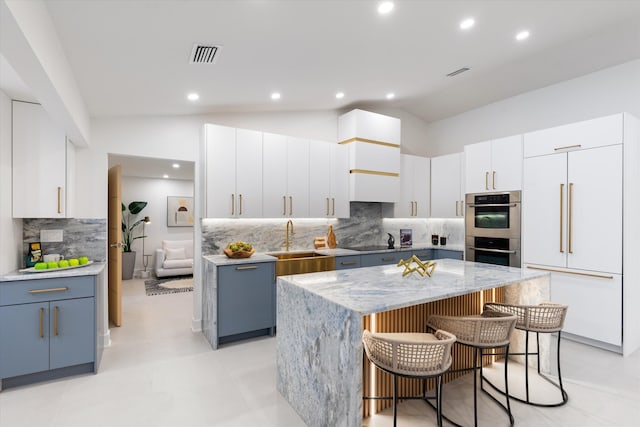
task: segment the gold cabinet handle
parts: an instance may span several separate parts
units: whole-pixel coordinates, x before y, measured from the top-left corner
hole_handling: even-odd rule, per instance
[[[58,312],[59,308],[60,307],[56,306],[54,308],[54,336],[58,336]]]
[[[563,200],[564,188],[564,184],[560,184],[560,211],[559,209],[560,215],[559,221],[560,227],[560,233],[559,237],[560,245],[560,253],[564,253],[563,244],[563,214],[564,216],[563,207]]]
[[[607,279],[613,279],[614,277],[610,275],[603,275],[591,273],[576,272],[572,271],[568,271],[556,269],[547,268],[531,266],[527,266],[528,269],[531,269],[545,271],[558,273],[562,273],[576,275],[591,277]]]
[[[578,148],[582,147],[581,146],[581,144],[576,144],[578,145],[573,145],[560,147],[554,148],[555,151],[571,149]]]
[[[329,199],[327,196],[326,201],[326,215],[329,216]]]
[[[51,288],[43,289],[29,290],[28,292],[31,294],[36,294],[54,292],[68,291],[70,289],[67,287],[59,287],[57,288]]]
[[[489,173],[488,170],[485,174],[485,189],[488,190],[489,190],[488,181]]]
[[[386,262],[390,261],[394,261],[397,259],[394,257],[390,257],[392,258],[382,258],[382,261]]]
[[[459,216],[463,217],[464,215],[464,200],[460,200],[460,214]]]
[[[456,201],[456,216],[459,216],[459,201]]]
[[[291,196],[289,196],[289,203],[290,201],[289,210],[289,215],[292,216],[293,206],[293,197]]]
[[[281,215],[286,216],[286,196],[283,195],[283,214]]]
[[[62,213],[61,200],[62,187],[58,186],[57,189],[57,213],[60,214]]]
[[[231,206],[231,215],[235,215],[235,194],[231,194],[232,205]]]
[[[242,194],[239,194],[239,215],[242,215]]]
[[[246,266],[236,267],[236,270],[240,271],[245,270],[253,270],[258,268],[257,266],[253,265],[251,266]]]
[[[332,198],[332,210],[331,215],[334,216],[335,216],[335,198]]]
[[[358,262],[356,261],[343,261],[342,260],[341,265],[354,265]]]
[[[569,216],[568,225],[568,253],[572,254],[572,221],[573,205],[572,207],[573,201],[573,188],[574,184],[569,182],[568,209],[568,218]]]
[[[39,313],[39,334],[40,338],[44,338],[43,331],[43,324],[44,312],[44,308],[40,308]]]
[[[492,189],[494,190],[496,189],[495,184],[496,172],[494,171],[492,171]]]

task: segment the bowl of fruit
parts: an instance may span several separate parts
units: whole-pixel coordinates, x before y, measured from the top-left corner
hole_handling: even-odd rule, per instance
[[[248,258],[255,253],[255,249],[250,244],[240,241],[236,241],[238,242],[228,244],[228,247],[223,250],[226,255],[230,258]]]

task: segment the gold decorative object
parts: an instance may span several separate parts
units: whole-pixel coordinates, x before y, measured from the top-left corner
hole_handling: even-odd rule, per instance
[[[400,260],[397,265],[398,267],[403,266],[405,268],[402,274],[403,277],[414,272],[418,272],[423,277],[426,275],[431,277],[436,267],[437,263],[432,261],[423,261],[419,259],[415,254],[412,257],[406,260]],[[415,267],[411,267],[412,262],[418,265]]]

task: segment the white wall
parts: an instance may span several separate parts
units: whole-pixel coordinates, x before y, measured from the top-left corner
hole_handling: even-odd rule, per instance
[[[4,92],[0,91],[0,274],[7,273],[21,267],[22,263],[21,257],[22,251],[22,220],[12,218],[12,168],[11,155],[12,151],[11,136],[12,129],[11,120],[11,99]]]
[[[145,233],[148,237],[144,239],[145,253],[155,255],[155,249],[161,248],[161,241],[166,239],[175,240],[184,240],[193,239],[193,227],[167,227],[167,196],[185,196],[192,197],[194,192],[194,181],[163,179],[154,179],[131,177],[122,177],[122,199],[126,206],[132,201],[145,201],[149,203],[137,217],[139,219],[149,215],[151,223],[145,226]],[[142,239],[136,239],[131,248],[137,252],[135,271],[143,270]],[[152,271],[154,264],[154,256],[151,256],[147,265],[147,270]],[[136,235],[142,234],[142,225],[136,229]]]
[[[463,151],[463,145],[499,137],[512,135],[621,112],[629,112],[640,118],[640,60],[633,61],[503,100],[442,120],[429,124],[426,129],[426,143],[418,154],[430,156],[435,156]]]

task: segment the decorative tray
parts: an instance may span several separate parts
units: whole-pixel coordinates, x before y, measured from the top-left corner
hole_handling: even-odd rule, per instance
[[[81,268],[93,264],[94,261],[88,261],[88,263],[81,265],[75,266],[63,267],[48,269],[41,269],[37,270],[33,267],[23,269],[19,269],[18,272],[23,273],[39,273],[54,272],[65,271],[71,269]]]
[[[255,252],[255,248],[250,251],[238,251],[234,252],[229,249],[230,248],[226,248],[222,251],[230,258],[248,258],[252,256]]]

